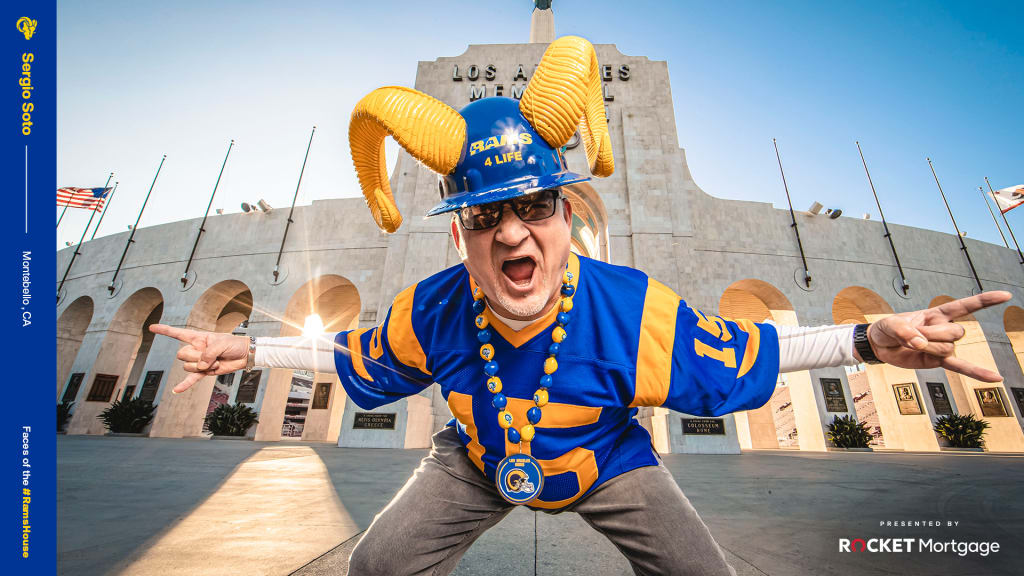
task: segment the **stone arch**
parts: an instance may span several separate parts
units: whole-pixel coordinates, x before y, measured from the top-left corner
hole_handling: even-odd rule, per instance
[[[988,422],[990,426],[985,437],[986,449],[992,451],[1024,451],[1024,433],[1014,409],[1014,397],[1006,379],[999,383],[985,383],[945,369],[957,413],[969,413]],[[955,344],[955,357],[1001,373],[1002,371],[995,361],[994,351],[981,323],[972,313],[953,320],[965,328],[965,335]],[[1024,311],[1015,306],[1010,306],[1004,311],[1003,324],[1012,351],[1016,357],[1024,326]],[[955,299],[947,295],[941,295],[932,299],[930,307],[940,306]],[[994,397],[999,403],[995,406],[982,406],[979,396]],[[1011,376],[1016,380],[1017,374],[1003,376]],[[1006,416],[1000,416],[999,408]]]
[[[564,187],[563,189],[573,208],[573,220],[571,224],[571,246],[573,251],[594,259],[610,262],[608,235],[608,219],[604,204],[598,193],[589,182],[583,182]]]
[[[824,438],[813,391],[810,385],[809,373],[804,371],[780,376],[778,383],[770,401],[760,408],[736,413],[737,431],[741,447],[759,449],[798,448],[824,450]],[[720,315],[727,318],[747,319],[757,322],[771,321],[778,325],[796,326],[798,322],[794,306],[780,290],[768,282],[756,279],[745,279],[732,283],[720,297],[718,310]]]
[[[68,426],[68,434],[102,434],[106,431],[97,415],[109,406],[114,400],[119,398],[135,366],[144,364],[148,348],[147,342],[152,342],[152,336],[148,331],[148,325],[157,322],[162,315],[164,299],[160,291],[152,286],[135,291],[120,306],[104,332],[98,354],[77,395],[74,414]]]
[[[205,377],[180,395],[172,395],[169,390],[186,375],[182,361],[176,359],[166,380],[171,386],[165,385],[161,397],[160,407],[153,424],[151,436],[201,436],[206,415],[210,407],[216,384],[228,381],[223,377]],[[185,322],[185,328],[210,332],[231,333],[250,318],[253,308],[253,296],[249,287],[242,281],[231,279],[218,282],[203,292],[193,305]],[[226,397],[217,399],[227,401]]]
[[[1004,328],[1019,366],[1024,370],[1024,308],[1017,306],[1008,306],[1003,316]]]
[[[833,319],[836,324],[850,324],[869,323],[894,313],[893,308],[879,295],[870,289],[859,286],[851,286],[841,290],[836,296],[833,301],[832,311]]]
[[[87,296],[81,296],[75,300],[63,310],[57,320],[56,326],[57,336],[57,397],[59,401],[67,383],[71,369],[79,351],[87,329],[92,319],[94,308],[93,300]]]
[[[346,398],[337,376],[326,367],[324,372],[303,372],[280,369],[271,369],[259,410],[260,414],[255,436],[255,440],[278,440],[289,436],[281,434],[285,426],[303,440],[313,441],[336,442],[340,429]],[[279,319],[281,323],[280,336],[301,336],[306,317],[315,314],[319,315],[324,325],[324,334],[357,328],[361,306],[361,299],[357,288],[351,281],[341,275],[325,274],[309,280],[294,292]],[[312,409],[313,397],[320,385],[326,385],[327,405],[322,409]]]

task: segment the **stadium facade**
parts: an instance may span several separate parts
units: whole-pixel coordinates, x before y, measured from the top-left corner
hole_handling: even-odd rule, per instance
[[[386,236],[375,227],[361,199],[324,200],[296,207],[277,279],[272,275],[288,213],[285,209],[210,216],[184,285],[180,282],[200,224],[200,218],[139,229],[111,291],[109,287],[128,232],[84,242],[57,303],[57,401],[75,401],[68,434],[103,434],[97,415],[116,399],[143,396],[158,405],[149,437],[202,437],[204,417],[217,403],[246,403],[259,413],[259,423],[248,432],[254,440],[271,441],[292,437],[355,447],[423,448],[451,415],[437,384],[422,393],[367,413],[349,400],[336,375],[271,369],[205,379],[181,395],[170,390],[185,374],[174,340],[154,337],[144,328],[154,322],[206,330],[263,336],[298,335],[306,317],[318,313],[328,331],[370,326],[382,321],[394,296],[403,288],[460,261],[448,236],[448,219],[419,219],[437,200],[437,177],[402,150],[391,180],[396,199],[408,219],[399,232]],[[896,262],[879,222],[798,212],[796,216],[811,281],[809,285],[789,212],[766,203],[724,200],[705,193],[691,177],[684,150],[679,147],[666,62],[622,54],[614,45],[597,45],[616,166],[614,176],[570,187],[574,206],[573,247],[581,254],[642,270],[678,291],[690,306],[725,316],[796,325],[870,322],[890,314],[923,308],[977,292],[977,284],[955,235],[890,224],[910,289],[905,295]],[[960,319],[968,334],[956,347],[957,356],[998,371],[1006,380],[990,385],[939,369],[914,371],[887,366],[812,370],[781,375],[773,400],[760,409],[704,420],[660,408],[643,409],[639,415],[660,451],[730,453],[752,448],[830,449],[826,426],[836,416],[851,415],[871,422],[877,448],[937,452],[946,446],[931,427],[942,414],[969,413],[988,421],[987,451],[1024,451],[1024,308],[1012,304]],[[459,109],[478,97],[520,95],[555,30],[551,10],[534,10],[530,44],[471,45],[462,55],[419,63],[414,87]],[[984,288],[1008,290],[1024,303],[1024,271],[1016,252],[987,243],[965,239]],[[569,166],[585,171],[586,161],[581,145],[567,151]],[[74,248],[57,253],[58,277],[64,273]]]

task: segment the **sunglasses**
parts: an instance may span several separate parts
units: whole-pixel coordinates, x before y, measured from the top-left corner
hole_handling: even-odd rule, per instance
[[[547,189],[535,193],[500,201],[465,207],[457,211],[458,217],[464,229],[471,230],[482,230],[492,228],[499,224],[504,213],[504,206],[508,204],[519,219],[525,222],[539,221],[551,217],[555,212],[559,199],[564,199],[559,189]]]

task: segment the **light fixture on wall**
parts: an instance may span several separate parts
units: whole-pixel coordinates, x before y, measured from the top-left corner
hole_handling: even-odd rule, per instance
[[[253,211],[254,207],[250,204],[246,202],[242,202],[241,204],[241,208],[244,213],[248,213],[252,211]]]
[[[817,215],[822,211],[823,205],[815,200],[808,209],[808,213],[811,215]]]
[[[257,204],[258,206],[263,212],[268,213],[272,211],[272,207],[265,200],[261,199],[260,199]]]
[[[837,208],[829,208],[831,209],[826,209],[825,214],[831,219],[836,219],[840,217],[842,213],[842,210]]]
[[[222,208],[218,208],[216,209],[215,210],[216,214],[221,215],[224,213],[224,209]]]

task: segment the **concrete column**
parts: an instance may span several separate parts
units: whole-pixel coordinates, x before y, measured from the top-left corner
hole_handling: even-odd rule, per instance
[[[915,371],[884,364],[867,366],[867,377],[885,439],[885,448],[900,449],[910,451],[939,451],[938,439],[932,427],[932,421],[926,409],[926,403],[922,396],[923,392]],[[919,415],[905,415],[900,413],[893,385],[907,383],[914,385],[923,412]]]
[[[291,385],[293,371],[289,369],[271,369],[267,381],[259,411],[258,422],[255,433],[254,440],[259,441],[279,441],[281,437],[281,431],[289,392]]]
[[[64,388],[67,383],[71,373],[71,369],[74,363],[84,338],[84,334],[75,334],[70,330],[64,330],[58,329],[57,340],[57,400],[59,403]]]
[[[985,435],[985,450],[995,452],[1024,452],[1024,432],[1021,427],[1021,422],[1016,416],[1013,397],[1005,381],[997,384],[984,383],[955,373],[947,371],[947,376],[960,413],[972,413],[977,417],[988,422],[990,426]],[[997,364],[988,340],[982,335],[975,334],[970,329],[967,336],[956,345],[956,357],[972,363],[1001,373],[1009,372],[1009,367],[1003,368]],[[1004,417],[995,417],[983,416],[975,391],[980,388],[999,388],[1008,416]],[[1012,362],[1008,357],[1004,364]]]
[[[108,331],[104,333],[103,342],[92,368],[86,375],[81,386],[72,417],[67,427],[67,434],[105,434],[104,424],[96,417],[117,398],[131,369],[140,340],[140,334]],[[107,401],[85,401],[97,374],[108,374],[117,376],[118,380],[113,392]]]
[[[555,33],[553,13],[550,8],[542,10],[535,7],[531,17],[530,43],[552,43],[555,39]]]
[[[313,395],[310,402],[310,407],[307,412],[302,435],[304,441],[337,443],[338,435],[344,410],[346,395],[337,375],[330,373],[316,373],[313,382]],[[318,385],[325,382],[330,384],[331,389],[327,407],[323,409],[313,409],[312,406]]]
[[[790,393],[790,399],[793,404],[794,417],[797,429],[799,449],[809,451],[826,451],[826,439],[824,429],[824,419],[831,420],[823,405],[823,399],[820,403],[818,399],[819,394],[815,389],[816,385],[809,370],[785,374]],[[849,399],[850,408],[852,411],[852,398],[847,387],[846,393]]]

